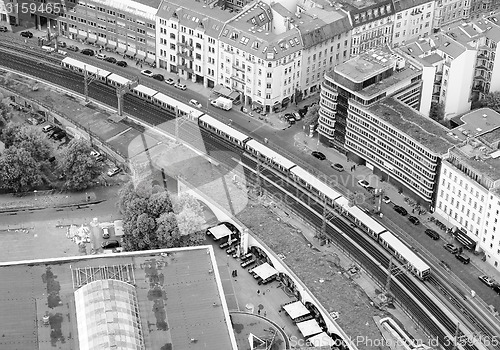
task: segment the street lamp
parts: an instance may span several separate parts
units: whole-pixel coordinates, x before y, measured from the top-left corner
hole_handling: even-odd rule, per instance
[[[32,191],[34,192],[35,198],[35,202],[37,200],[36,193],[37,195],[37,190]]]

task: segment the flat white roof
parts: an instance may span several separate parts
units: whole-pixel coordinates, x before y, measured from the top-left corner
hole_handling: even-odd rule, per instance
[[[293,303],[285,305],[283,307],[292,320],[308,314],[310,313],[308,309],[299,301]]]
[[[208,115],[204,115],[199,118],[199,120],[204,122],[221,131],[241,142],[242,142],[250,137],[249,136],[233,128],[214,118]]]
[[[153,97],[159,91],[150,88],[140,84],[133,89],[148,96]]]
[[[296,164],[274,151],[260,143],[259,142],[252,139],[246,143],[247,146],[251,148],[270,159],[272,159],[277,163],[284,167],[285,169],[289,169],[295,165]]]
[[[404,244],[395,236],[390,232],[386,231],[379,236],[392,247],[396,252],[402,256],[412,265],[420,271],[424,271],[431,268],[427,264],[410,249]]]
[[[260,265],[252,269],[252,271],[258,275],[258,276],[264,280],[268,279],[269,278],[278,273],[279,272],[266,262],[266,263]]]
[[[222,224],[208,229],[209,232],[213,235],[215,240],[231,235],[232,232],[231,231],[226,225]]]
[[[313,347],[325,347],[329,346],[330,347],[335,345],[335,342],[327,333],[323,332],[321,333],[316,335],[312,337],[307,340]]]
[[[119,75],[114,73],[113,73],[108,76],[108,80],[115,82],[120,85],[128,85],[132,81]]]
[[[297,166],[290,170],[295,175],[328,197],[332,200],[334,200],[341,196],[339,193],[310,173],[304,169],[298,166]]]
[[[344,197],[340,197],[335,200],[336,203],[341,206],[346,210],[354,217],[360,221],[365,225],[372,231],[377,234],[379,234],[387,230],[387,229],[375,220],[365,212],[356,206],[349,207],[348,203],[348,199]]]
[[[323,332],[323,331],[315,319],[312,319],[307,321],[301,322],[296,324],[303,336],[306,337],[318,334]]]

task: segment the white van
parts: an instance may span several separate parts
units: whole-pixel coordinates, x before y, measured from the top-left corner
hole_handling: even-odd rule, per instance
[[[41,48],[47,52],[50,53],[55,51],[55,49],[49,46],[42,46]]]

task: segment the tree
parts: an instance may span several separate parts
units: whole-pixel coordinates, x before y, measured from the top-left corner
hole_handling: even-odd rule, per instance
[[[4,189],[11,190],[15,192],[27,191],[42,183],[42,179],[39,164],[27,150],[13,146],[5,150],[3,154],[0,157],[0,187]]]
[[[84,139],[73,139],[61,153],[58,162],[58,168],[64,175],[65,179],[64,188],[68,190],[82,190],[87,188],[91,185],[92,181],[100,175],[104,167],[90,155],[91,147]]]
[[[491,92],[487,94],[486,94],[484,98],[483,99],[479,101],[479,105],[482,107],[490,108],[500,113],[500,92]]]
[[[10,107],[4,103],[2,102],[0,102],[0,127],[7,125],[8,122],[11,118],[11,114]]]
[[[304,126],[307,131],[311,125],[315,125],[318,123],[319,115],[319,106],[317,103],[316,105],[309,107],[306,114],[304,118]]]
[[[127,251],[188,246],[199,244],[205,239],[205,235],[201,228],[204,222],[202,208],[198,201],[189,195],[182,195],[171,200],[169,193],[159,187],[144,186],[137,188],[130,181],[120,192],[118,206],[124,218],[124,242],[123,246]]]
[[[24,149],[30,153],[35,161],[39,162],[47,160],[52,152],[53,146],[47,138],[45,134],[40,134],[36,128],[32,126],[9,123],[2,133],[2,140],[5,144],[6,148],[13,146]]]
[[[445,104],[441,103],[432,102],[431,105],[429,115],[430,118],[438,122],[441,122],[444,118],[444,105]]]

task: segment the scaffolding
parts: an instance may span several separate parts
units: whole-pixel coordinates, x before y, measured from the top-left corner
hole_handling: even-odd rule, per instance
[[[89,266],[81,268],[74,268],[70,266],[72,273],[73,288],[77,289],[89,283],[99,280],[113,279],[125,282],[135,286],[135,277],[133,264],[126,264],[122,265],[103,266],[95,267],[91,267]]]

